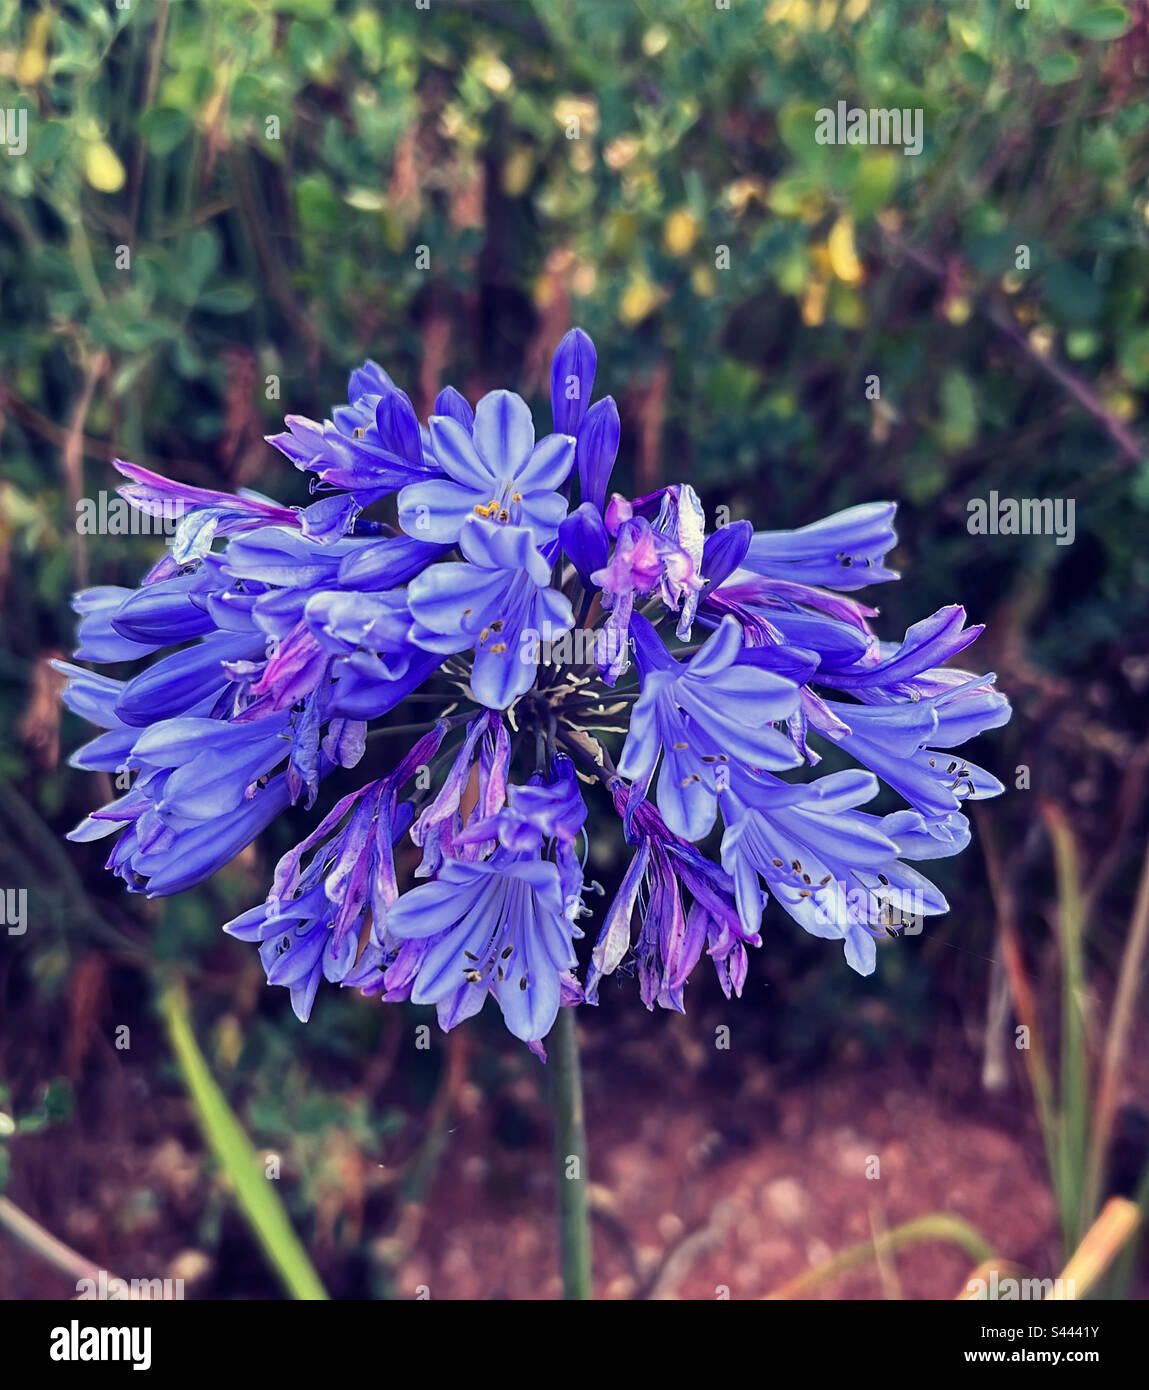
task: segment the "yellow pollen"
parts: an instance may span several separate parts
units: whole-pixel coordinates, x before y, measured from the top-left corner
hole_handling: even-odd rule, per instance
[[[512,502],[521,502],[523,496],[518,492],[513,493],[511,498]]]
[[[491,625],[491,630],[496,633],[502,633],[504,626],[504,620],[494,620]]]
[[[490,628],[485,626],[480,635],[480,644],[485,643],[490,635]]]
[[[493,654],[501,654],[507,651],[507,644],[504,642],[493,643],[489,650]]]

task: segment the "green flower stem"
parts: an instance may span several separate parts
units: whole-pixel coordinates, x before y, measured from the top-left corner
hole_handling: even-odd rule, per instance
[[[192,1098],[202,1131],[230,1182],[242,1214],[291,1299],[322,1300],[328,1296],[271,1183],[266,1177],[255,1149],[212,1074],[194,1036],[187,997],[182,984],[173,980],[160,991],[159,1007],[182,1078]]]
[[[588,1300],[592,1298],[591,1245],[589,1218],[587,1152],[579,1056],[573,1008],[560,1008],[555,1025],[546,1041],[551,1085],[551,1101],[554,1120],[556,1181],[557,1185],[561,1264],[565,1299]]]

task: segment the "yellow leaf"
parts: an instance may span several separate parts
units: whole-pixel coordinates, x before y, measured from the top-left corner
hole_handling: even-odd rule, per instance
[[[480,76],[482,81],[495,95],[503,95],[509,90],[513,82],[513,75],[509,67],[499,58],[491,56],[481,65]]]
[[[667,251],[678,258],[687,255],[694,246],[698,233],[698,224],[692,215],[685,209],[677,209],[669,215],[664,230],[664,244]]]
[[[618,314],[624,325],[633,326],[647,317],[666,296],[646,279],[634,279],[624,292],[619,303]]]
[[[853,221],[849,216],[843,215],[836,221],[829,234],[827,244],[831,268],[836,276],[846,284],[853,285],[861,283],[864,272],[856,252]]]
[[[691,273],[691,287],[696,296],[703,298],[713,295],[717,288],[715,276],[709,265],[704,264],[695,267]]]
[[[838,9],[837,0],[819,0],[816,15],[816,26],[820,32],[826,33],[833,25]]]
[[[22,85],[28,87],[35,86],[43,77],[47,69],[46,46],[52,16],[50,11],[40,11],[31,22],[26,43],[17,61],[15,72],[16,80]]]
[[[344,201],[350,206],[358,210],[369,211],[383,211],[386,206],[386,197],[380,190],[365,188],[352,188],[344,195]]]
[[[123,185],[125,180],[124,167],[116,154],[106,142],[98,141],[87,146],[84,152],[83,160],[84,174],[89,184],[100,192],[109,193],[117,192]]]
[[[824,322],[828,292],[828,286],[826,281],[816,278],[811,280],[807,286],[801,303],[800,310],[803,323],[810,327],[819,326]]]
[[[529,146],[523,145],[511,151],[503,165],[501,181],[502,187],[507,196],[513,198],[521,197],[527,189],[534,171],[534,156]]]
[[[969,297],[963,294],[957,294],[948,298],[944,306],[945,316],[950,323],[956,326],[962,325],[970,319],[972,312],[972,305]]]

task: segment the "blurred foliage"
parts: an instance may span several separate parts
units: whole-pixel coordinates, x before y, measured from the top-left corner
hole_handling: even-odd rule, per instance
[[[262,895],[267,866],[305,822],[296,811],[211,884],[165,907],[126,899],[101,872],[99,846],[59,846],[58,836],[93,803],[93,779],[57,762],[86,735],[69,715],[60,730],[44,655],[71,645],[68,592],[79,583],[136,584],[157,542],[74,533],[75,500],[115,488],[111,458],[124,457],[204,486],[254,486],[290,504],[306,500],[303,478],[262,442],[288,412],[323,417],[362,358],[378,359],[424,410],[445,381],[474,395],[510,383],[542,403],[551,348],[571,322],[585,326],[600,348],[598,388],[619,398],[625,431],[616,487],[640,492],[685,477],[714,505],[766,527],[793,526],[862,499],[899,498],[903,583],[881,592],[885,635],[955,598],[991,627],[988,652],[1020,714],[981,757],[1013,787],[1015,763],[1032,768],[1033,785],[994,810],[1033,940],[1044,936],[1049,853],[1032,842],[1038,793],[1069,806],[1088,857],[1118,846],[1107,884],[1128,920],[1127,842],[1140,822],[1113,793],[1146,738],[1149,468],[1142,446],[1149,389],[1149,1],[1045,0],[1023,10],[997,0],[729,0],[506,0],[377,4],[362,0],[0,1],[0,110],[27,114],[27,154],[0,153],[0,706],[4,881],[29,882],[35,930],[2,957],[12,998],[36,1030],[66,1005],[68,1065],[85,1065],[83,1030],[100,1007],[80,988],[94,952],[111,973],[103,988],[163,1053],[136,971],[147,958],[183,963],[215,1017],[208,1059],[229,1084],[244,1076],[243,1116],[256,1141],[284,1145],[298,1214],[341,1183],[348,1147],[407,1143],[403,1103],[419,1111],[443,1084],[441,1056],[405,1053],[401,1096],[366,1061],[390,1045],[381,1011],[322,1000],[307,1031],[218,934],[218,924]],[[863,992],[835,955],[774,919],[751,978],[771,983],[763,1046],[789,1069],[898,1045],[917,1058],[939,1026],[980,1018],[994,921],[976,850],[938,877],[965,905],[911,951],[895,943]],[[989,493],[1076,499],[1076,543],[968,535],[965,503]],[[838,105],[923,110],[924,150],[816,143],[815,113]],[[15,1043],[4,1065],[40,1085],[57,1064]],[[484,1085],[531,1074],[524,1060],[475,1061]],[[1102,926],[1091,949],[1112,970],[1121,938]],[[604,993],[603,1027],[623,1027],[614,990]]]

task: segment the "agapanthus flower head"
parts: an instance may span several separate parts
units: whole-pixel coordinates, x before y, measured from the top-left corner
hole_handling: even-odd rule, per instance
[[[122,462],[124,497],[146,512],[177,505],[181,520],[169,550],[134,590],[104,586],[77,595],[80,662],[142,664],[120,679],[64,663],[68,706],[103,730],[71,762],[115,775],[121,795],[86,818],[71,838],[116,836],[107,864],[132,891],[164,896],[192,886],[221,868],[292,804],[316,805],[329,778],[360,780],[278,864],[267,898],[226,925],[230,935],[257,944],[269,984],[285,986],[304,1020],[324,980],[388,1001],[433,1004],[445,1029],[476,1013],[492,994],[510,1031],[539,1051],[561,1007],[595,1004],[604,977],[634,975],[644,1004],[683,1010],[686,985],[705,950],[728,997],[742,993],[753,948],[789,917],[811,935],[839,941],[856,972],[874,971],[880,942],[948,904],[913,863],[959,853],[970,839],[963,801],[999,794],[1001,782],[954,750],[1010,717],[994,679],[948,665],[982,631],[951,606],[913,625],[899,643],[879,639],[856,589],[898,577],[884,562],[895,542],[892,502],[866,502],[794,531],[757,531],[746,518],[707,532],[704,503],[685,481],[634,499],[609,490],[621,433],[614,400],[592,401],[598,355],[578,328],[561,341],[552,363],[550,433],[519,394],[493,390],[473,406],[448,387],[421,423],[408,396],[372,361],[352,373],[347,401],[324,423],[291,416],[273,443],[313,480],[309,507],[185,486]],[[577,945],[600,889],[589,861],[591,817],[599,844],[612,820],[627,854],[581,965]],[[857,767],[814,776],[823,751],[833,748]],[[891,810],[865,811],[885,783]]]

